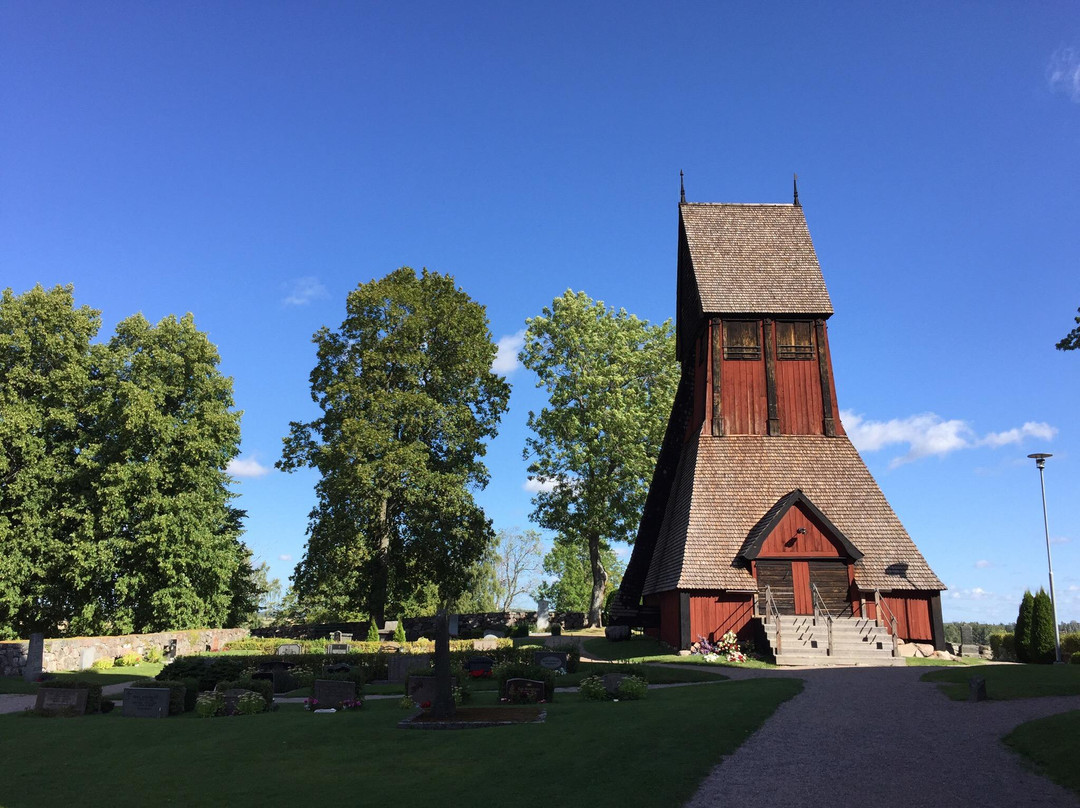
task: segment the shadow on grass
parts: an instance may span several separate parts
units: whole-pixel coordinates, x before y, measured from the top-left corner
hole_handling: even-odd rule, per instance
[[[985,678],[988,699],[1003,700],[1049,696],[1080,695],[1080,666],[1068,665],[1012,665],[986,665],[973,669],[969,667],[955,667],[928,672],[920,678],[924,681],[938,683],[940,688],[951,700],[967,700],[970,679],[975,676]]]
[[[28,720],[21,716],[0,716],[0,736],[5,764],[5,807],[74,805],[143,806],[147,795],[167,792],[170,803],[192,806],[249,806],[311,800],[372,804],[458,804],[491,793],[490,801],[523,807],[550,805],[553,792],[574,804],[597,806],[676,806],[684,803],[721,757],[734,751],[780,704],[802,690],[800,680],[770,679],[651,691],[644,701],[586,702],[575,694],[561,694],[549,705],[546,723],[479,730],[423,732],[397,730],[396,724],[406,714],[391,700],[369,702],[362,711],[317,716],[291,704],[272,714],[203,720],[189,715],[164,720],[124,719],[116,713],[63,720]],[[498,775],[518,769],[531,775],[540,770],[557,788],[498,784]],[[494,694],[481,694],[473,704],[494,703]]]

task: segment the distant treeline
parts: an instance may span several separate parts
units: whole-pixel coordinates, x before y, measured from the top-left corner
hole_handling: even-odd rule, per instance
[[[1015,623],[986,624],[975,622],[950,622],[944,624],[946,642],[955,643],[961,643],[961,626],[968,627],[970,631],[970,643],[975,644],[986,645],[990,644],[990,635],[1003,633],[1012,634],[1015,630]],[[1060,631],[1062,635],[1069,633],[1080,632],[1080,622],[1074,620],[1060,623]],[[968,639],[965,635],[964,640]]]

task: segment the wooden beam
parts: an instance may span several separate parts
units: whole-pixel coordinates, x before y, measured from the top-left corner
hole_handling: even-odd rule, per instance
[[[723,424],[721,374],[722,354],[722,322],[717,319],[710,321],[711,339],[710,351],[711,359],[711,432],[713,436],[724,436]]]
[[[823,409],[823,426],[825,436],[835,437],[836,433],[830,379],[830,362],[826,351],[825,330],[825,324],[823,319],[816,319],[815,324],[818,363]]]
[[[778,414],[775,363],[775,340],[773,330],[773,319],[767,318],[763,321],[764,335],[765,364],[766,374],[766,386],[768,413],[767,435],[773,436],[781,434]]]
[[[688,592],[683,591],[679,591],[680,621],[679,619],[680,633],[680,649],[688,649],[692,643],[690,619],[690,596]]]

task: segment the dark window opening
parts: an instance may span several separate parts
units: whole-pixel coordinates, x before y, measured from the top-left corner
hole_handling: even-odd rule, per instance
[[[724,321],[723,326],[724,350],[724,360],[757,360],[761,359],[760,335],[760,323],[756,321]]]
[[[802,360],[813,359],[815,355],[812,339],[812,330],[810,322],[802,321],[789,322],[777,321],[776,326],[777,358],[781,360]]]

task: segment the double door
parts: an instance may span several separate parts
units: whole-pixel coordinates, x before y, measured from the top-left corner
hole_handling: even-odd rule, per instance
[[[847,567],[844,559],[814,560],[774,560],[758,559],[756,565],[759,597],[762,601],[758,609],[763,612],[765,608],[764,599],[765,587],[769,586],[778,609],[783,614],[812,615],[814,611],[814,600],[810,584],[815,584],[826,606],[833,615],[837,616],[849,609],[848,593],[849,585]]]

